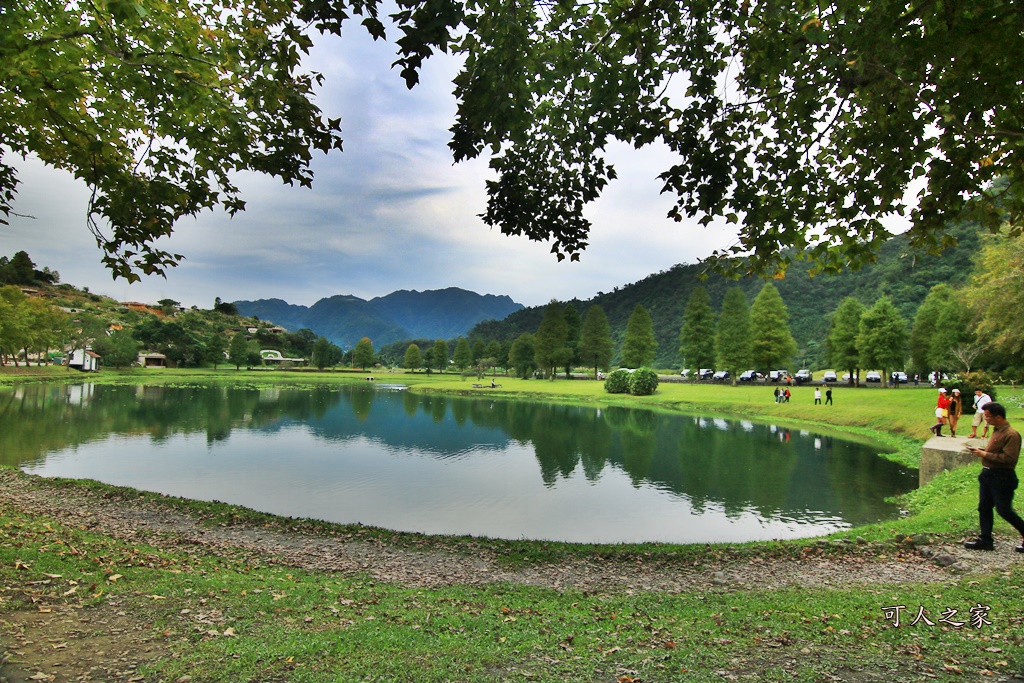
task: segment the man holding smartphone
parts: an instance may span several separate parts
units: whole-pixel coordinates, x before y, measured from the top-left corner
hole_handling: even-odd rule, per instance
[[[985,448],[967,446],[970,452],[981,459],[983,469],[979,475],[979,502],[978,506],[980,531],[978,538],[964,543],[965,548],[973,550],[994,550],[992,532],[994,521],[993,509],[1022,535],[1022,543],[1013,549],[1017,552],[1024,553],[1024,520],[1013,509],[1014,493],[1018,485],[1018,478],[1015,471],[1021,448],[1021,435],[1007,422],[1005,406],[995,402],[989,402],[983,408],[985,424],[993,428],[993,433]]]

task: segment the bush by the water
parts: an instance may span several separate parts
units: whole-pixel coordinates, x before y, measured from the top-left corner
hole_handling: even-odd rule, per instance
[[[635,370],[623,369],[616,370],[609,374],[604,385],[606,391],[613,394],[626,393],[639,396],[650,395],[656,391],[658,384],[658,374],[649,368],[640,368]]]
[[[617,394],[629,392],[629,382],[631,373],[625,369],[619,369],[610,373],[606,379],[604,385],[605,390],[609,393]]]
[[[642,367],[629,374],[629,394],[640,396],[651,395],[656,391],[659,382],[657,373],[648,368]]]

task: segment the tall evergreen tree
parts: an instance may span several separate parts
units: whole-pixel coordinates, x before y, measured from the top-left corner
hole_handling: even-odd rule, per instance
[[[431,351],[431,362],[433,366],[442,372],[447,368],[449,359],[449,349],[446,341],[441,339],[437,339]]]
[[[862,366],[857,347],[857,340],[860,330],[860,321],[865,309],[862,303],[854,297],[845,297],[831,316],[829,332],[826,341],[829,362],[834,368],[846,370],[850,376],[849,382],[853,384],[859,375],[859,371]]]
[[[653,330],[653,323],[648,312],[641,304],[637,304],[634,309],[627,323],[625,336],[622,351],[622,366],[629,368],[637,368],[653,364],[657,348],[657,343]]]
[[[748,367],[752,361],[751,324],[750,308],[743,290],[737,286],[726,291],[717,325],[715,339],[717,358],[716,369],[730,371],[733,384],[737,383],[737,375]]]
[[[582,322],[579,312],[573,304],[570,303],[565,306],[565,317],[567,328],[566,338],[567,358],[565,362],[564,367],[567,379],[570,378],[572,369],[581,362],[581,358],[579,349],[580,345],[580,338]]]
[[[535,358],[534,339],[534,335],[530,333],[522,333],[511,345],[508,356],[508,364],[515,369],[518,376],[524,379],[528,378],[532,371],[536,366]]]
[[[461,336],[457,341],[455,350],[453,356],[454,365],[459,371],[463,371],[471,365],[473,361],[472,353],[472,349],[467,339]]]
[[[610,324],[602,307],[596,304],[591,306],[583,323],[580,336],[580,350],[581,362],[594,369],[595,379],[599,370],[608,370],[614,353]]]
[[[548,374],[549,379],[553,379],[558,367],[568,359],[570,353],[567,343],[568,328],[563,307],[559,302],[552,300],[546,308],[539,327],[534,337],[534,346],[535,360],[538,367]]]
[[[796,354],[796,343],[790,331],[788,310],[776,287],[769,282],[765,284],[751,306],[752,348],[753,360],[756,367],[770,371],[773,367],[788,362]]]
[[[705,287],[699,286],[694,288],[687,303],[680,332],[680,344],[679,353],[686,368],[712,368],[715,363],[715,339],[716,317],[711,307],[710,298]]]
[[[922,374],[927,374],[934,368],[942,369],[933,365],[933,355],[932,351],[933,341],[938,329],[939,318],[944,308],[953,296],[953,289],[947,284],[941,283],[932,287],[924,300],[918,308],[915,315],[909,338],[909,348],[913,369]]]
[[[902,368],[905,361],[907,337],[906,324],[889,298],[883,295],[873,307],[865,312],[861,319],[857,345],[862,366],[881,371],[883,380],[887,384],[886,379],[891,371]]]

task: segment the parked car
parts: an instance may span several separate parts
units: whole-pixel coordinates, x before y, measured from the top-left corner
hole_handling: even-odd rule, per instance
[[[712,377],[713,381],[724,381],[730,379],[730,372],[722,370],[724,371],[718,371],[714,373]]]
[[[892,373],[892,378],[895,383],[908,383],[908,377],[906,373],[901,371],[897,371]]]
[[[707,380],[711,379],[715,372],[713,369],[699,369],[697,373],[697,379],[702,380]]]
[[[841,378],[843,382],[849,382],[851,377],[850,372],[849,374],[848,372],[843,374]],[[859,380],[859,375],[854,373],[853,378],[855,382]]]
[[[749,370],[742,373],[739,377],[739,381],[744,382],[750,382],[758,380],[763,379],[763,374],[753,370]]]
[[[683,368],[685,369],[682,369],[680,374],[683,379],[689,379],[692,374],[692,370],[688,368]]]
[[[837,382],[837,377],[836,372],[832,370],[829,370],[824,372],[822,379],[823,383]]]
[[[812,381],[813,379],[813,375],[810,370],[806,369],[800,369],[794,377],[795,381],[799,384]]]
[[[788,370],[774,370],[769,372],[769,377],[770,381],[774,382],[778,382],[785,381],[789,375]]]
[[[868,371],[865,376],[865,381],[873,383],[881,383],[881,376],[879,372],[875,371]]]

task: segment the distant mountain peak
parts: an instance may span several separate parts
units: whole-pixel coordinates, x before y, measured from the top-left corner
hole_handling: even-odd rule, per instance
[[[437,290],[400,290],[368,301],[354,295],[340,294],[323,298],[309,307],[289,304],[279,298],[233,302],[241,314],[274,322],[291,330],[307,328],[345,348],[350,348],[363,337],[369,337],[377,347],[396,341],[415,338],[450,339],[466,335],[473,326],[485,320],[500,320],[524,307],[507,296],[485,295],[456,287]]]

